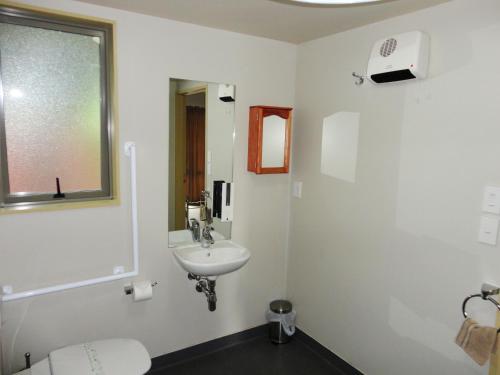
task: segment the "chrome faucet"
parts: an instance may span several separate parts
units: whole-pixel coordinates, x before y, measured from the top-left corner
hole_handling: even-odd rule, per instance
[[[204,248],[208,248],[211,246],[210,245],[214,244],[214,240],[210,232],[214,228],[210,225],[213,223],[212,212],[211,214],[211,209],[207,208],[205,208],[205,223],[204,227],[202,231],[200,242],[201,242],[201,247]]]
[[[191,230],[192,237],[194,242],[196,242],[200,241],[200,223],[194,218],[190,219],[191,223],[189,227],[190,232]]]
[[[200,242],[201,242],[201,247],[204,248],[209,248],[213,243],[214,245],[214,240],[210,232],[213,228],[209,225],[205,225],[203,229]]]

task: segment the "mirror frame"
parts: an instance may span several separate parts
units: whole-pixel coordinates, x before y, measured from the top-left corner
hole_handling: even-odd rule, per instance
[[[259,174],[277,174],[289,172],[290,156],[292,112],[293,108],[287,107],[259,106],[250,106],[249,123],[248,154],[248,159],[247,170]],[[285,128],[284,167],[262,167],[262,160],[264,118],[272,115],[276,115],[286,120]]]

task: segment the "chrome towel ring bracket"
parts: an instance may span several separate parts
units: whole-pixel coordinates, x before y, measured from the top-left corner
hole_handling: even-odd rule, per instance
[[[500,303],[490,296],[495,295],[500,295],[500,288],[496,286],[489,284],[483,284],[481,289],[481,293],[471,295],[465,298],[462,305],[462,312],[464,317],[468,319],[468,314],[466,311],[466,306],[468,301],[473,298],[479,297],[486,301],[489,301],[496,306],[497,310],[500,311]],[[499,328],[496,332],[500,332]]]
[[[362,75],[358,74],[355,72],[353,72],[352,75],[356,80],[355,81],[355,85],[358,86],[363,85],[364,82],[366,77]]]

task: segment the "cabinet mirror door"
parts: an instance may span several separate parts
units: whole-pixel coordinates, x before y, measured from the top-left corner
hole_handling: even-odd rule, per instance
[[[263,118],[262,149],[262,162],[261,164],[262,168],[285,168],[285,156],[286,136],[287,120],[277,115],[271,115]]]

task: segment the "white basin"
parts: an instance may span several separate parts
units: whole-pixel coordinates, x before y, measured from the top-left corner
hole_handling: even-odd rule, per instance
[[[202,248],[200,244],[196,245],[189,245],[178,247],[173,251],[173,255],[184,270],[195,275],[202,276],[217,276],[229,273],[237,270],[245,265],[250,258],[250,254],[249,250],[229,240],[224,240],[216,242],[208,248]]]
[[[169,232],[169,247],[174,247],[185,246],[191,244],[195,244],[194,240],[193,242],[191,231],[187,229],[182,230],[172,231]],[[224,236],[218,232],[212,231],[211,234],[214,240],[225,240]]]

